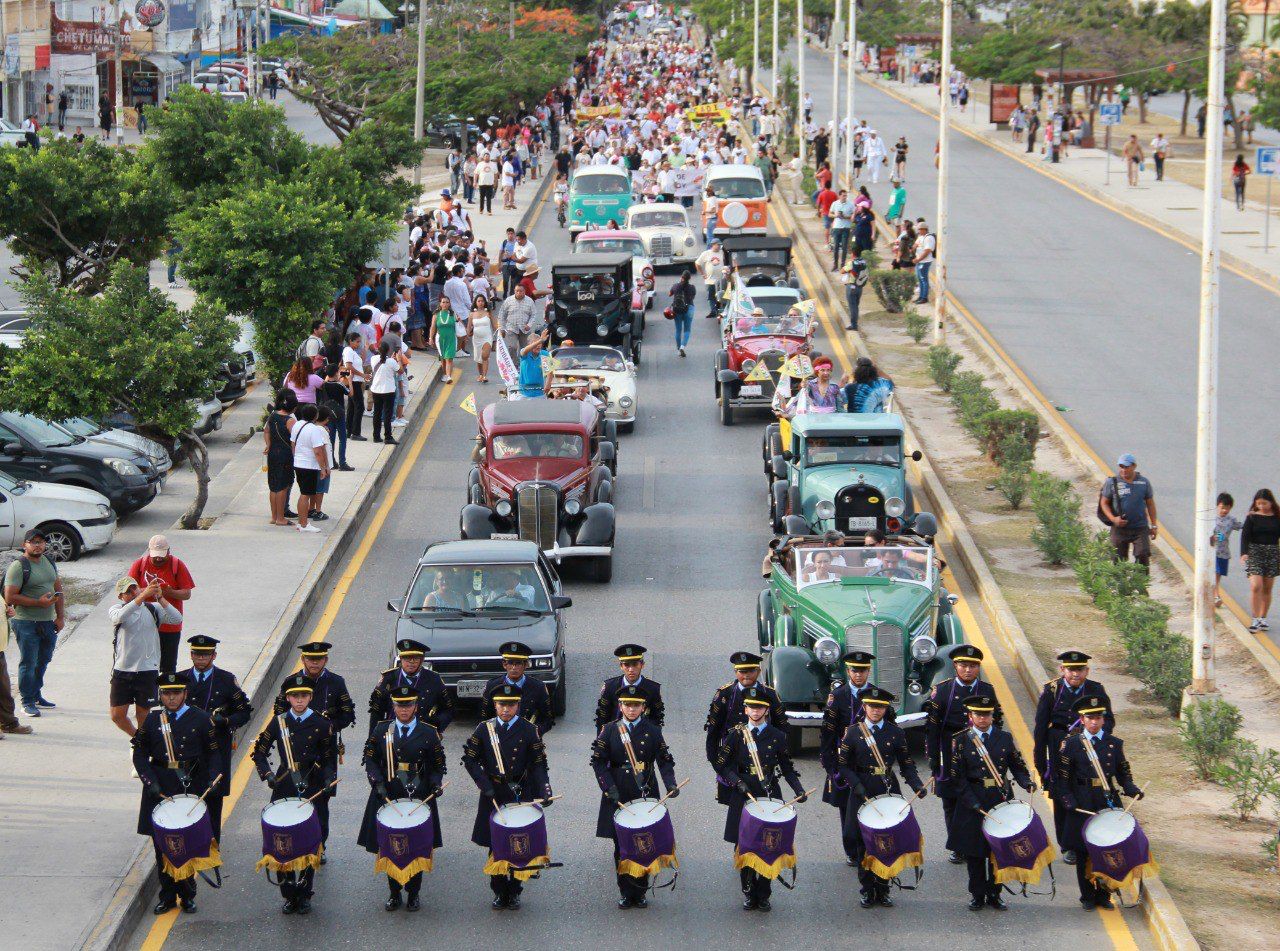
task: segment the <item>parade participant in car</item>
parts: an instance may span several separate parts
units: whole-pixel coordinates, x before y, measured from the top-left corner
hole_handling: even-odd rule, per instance
[[[802,412],[815,413],[832,413],[846,411],[845,391],[838,385],[830,381],[834,362],[829,357],[819,356],[811,361],[816,378],[805,383],[798,394],[790,399],[782,414],[789,418],[793,418]]]

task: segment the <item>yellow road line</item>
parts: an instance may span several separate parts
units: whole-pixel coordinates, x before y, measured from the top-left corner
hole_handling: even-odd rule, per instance
[[[358,548],[340,578],[308,640],[314,642],[323,640],[331,628],[352,586],[371,550],[421,453],[453,390],[452,384],[444,384],[420,430],[380,503],[379,509],[365,530]],[[253,768],[252,759],[246,754],[234,772],[230,792],[224,801],[223,828],[244,793]],[[161,951],[179,915],[178,909],[174,910],[156,918],[142,946],[142,951]],[[264,728],[272,712],[268,709],[263,713],[254,736]]]

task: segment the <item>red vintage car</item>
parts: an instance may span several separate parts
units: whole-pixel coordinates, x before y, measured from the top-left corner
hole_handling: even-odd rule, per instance
[[[732,426],[735,409],[769,408],[772,404],[780,367],[794,354],[810,352],[813,330],[813,320],[788,314],[788,310],[801,298],[798,291],[788,287],[754,288],[750,289],[752,309],[759,308],[764,315],[756,315],[729,308],[721,321],[722,347],[715,356],[715,391],[720,407],[721,423]],[[767,379],[747,381],[747,377],[761,362],[770,373]]]
[[[585,559],[596,581],[610,581],[616,517],[612,499],[616,444],[608,437],[601,414],[593,405],[579,400],[537,398],[493,403],[479,414],[477,460],[468,477],[468,500],[460,515],[462,539],[522,539],[532,541],[552,560]]]

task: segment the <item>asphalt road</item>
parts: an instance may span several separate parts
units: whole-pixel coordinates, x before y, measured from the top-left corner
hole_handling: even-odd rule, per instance
[[[174,949],[279,948],[322,940],[324,947],[424,946],[427,934],[444,935],[454,948],[618,948],[687,946],[712,934],[724,946],[838,946],[855,927],[867,942],[903,947],[932,945],[942,928],[965,934],[967,942],[994,948],[1025,949],[1030,934],[1047,946],[1108,946],[1103,919],[1078,908],[1071,871],[1060,865],[1061,895],[1013,899],[1009,913],[967,912],[964,870],[943,861],[940,805],[931,797],[917,810],[928,842],[925,880],[920,891],[898,893],[897,909],[866,911],[856,908],[857,876],[843,864],[834,809],[815,800],[801,809],[798,884],[794,893],[776,888],[773,914],[743,913],[731,846],[722,841],[724,808],[714,803],[712,773],[704,758],[702,726],[711,692],[729,679],[728,653],[756,646],[754,612],[761,554],[769,537],[758,450],[763,418],[724,429],[712,398],[711,362],[717,335],[700,299],[690,355],[679,359],[660,312],[671,277],[663,274],[641,368],[641,419],[634,434],[623,436],[616,501],[620,516],[613,582],[603,586],[570,575],[569,713],[547,737],[552,785],[565,797],[548,812],[553,859],[566,864],[527,886],[519,913],[492,911],[481,849],[468,842],[477,794],[460,764],[461,748],[475,721],[462,717],[446,734],[450,785],[442,806],[445,844],[423,888],[421,914],[384,913],[385,880],[354,841],[368,788],[357,761],[360,741],[351,730],[339,797],[333,802],[329,862],[318,875],[314,913],[307,919],[281,916],[278,891],[252,869],[260,853],[259,813],[269,794],[255,779],[226,823],[222,847],[228,880],[220,893],[201,887],[198,915],[178,917],[167,944]],[[587,763],[598,684],[615,669],[612,648],[631,639],[650,647],[649,674],[663,683],[668,711],[667,735],[680,776],[694,779],[673,806],[681,874],[675,891],[659,891],[648,911],[619,912],[609,843],[592,838],[599,792]],[[475,420],[457,406],[473,389],[482,404],[493,398],[493,389],[476,386],[470,367],[448,392],[448,402],[345,600],[328,639],[334,641],[333,668],[346,676],[361,709],[386,659],[393,632],[385,601],[404,592],[416,557],[430,539],[455,538]],[[545,214],[532,234],[544,263],[567,254],[567,238]],[[799,760],[807,787],[818,786],[821,770],[812,751]],[[149,915],[129,946],[140,948],[153,922]]]
[[[981,142],[953,132],[948,253],[950,288],[1107,464],[1130,451],[1154,486],[1161,524],[1190,550],[1193,545],[1199,254],[1072,191]],[[1273,322],[1280,300],[1275,293],[1224,269],[1221,275],[1218,489],[1235,495],[1237,516],[1243,518],[1253,493],[1262,486],[1276,487],[1280,417],[1256,410],[1276,388],[1267,382],[1280,354]],[[911,148],[907,169],[907,215],[935,224],[937,179],[932,159],[937,137],[936,119],[870,85],[856,84],[855,111],[879,131],[889,149],[904,134]],[[815,100],[815,122],[831,118],[830,59],[809,47],[805,75]],[[1235,536],[1228,589],[1248,608],[1247,589]],[[890,188],[886,168],[878,185],[868,186],[878,209],[888,208]],[[1231,231],[1233,210],[1225,208],[1222,228]]]

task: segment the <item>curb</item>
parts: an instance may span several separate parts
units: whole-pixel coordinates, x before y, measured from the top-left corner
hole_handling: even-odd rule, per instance
[[[940,533],[964,566],[1000,640],[1010,655],[1019,678],[1032,697],[1037,696],[1049,676],[1008,604],[985,559],[927,456],[911,465],[939,521]],[[1191,951],[1200,947],[1158,874],[1143,878],[1139,898],[1145,920],[1154,940],[1163,951]],[[809,241],[803,237],[792,209],[783,200],[774,211],[790,234],[797,239],[794,248],[818,274],[826,274]],[[831,311],[839,314],[845,302],[837,300],[829,280],[822,280],[816,290]],[[909,421],[904,418],[904,435],[918,446],[922,445]],[[855,352],[866,350],[859,336],[849,333]]]

